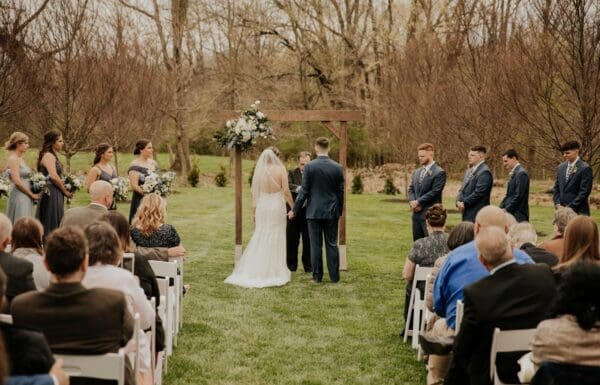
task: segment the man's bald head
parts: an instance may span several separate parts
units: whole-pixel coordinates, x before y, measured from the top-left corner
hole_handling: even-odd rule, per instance
[[[112,202],[113,189],[111,184],[105,181],[101,180],[97,180],[91,184],[89,191],[90,196],[93,203],[101,204],[108,207]]]
[[[495,227],[504,230],[504,234],[508,233],[509,229],[507,225],[507,220],[504,211],[498,207],[489,205],[481,209],[478,213],[475,220],[475,225],[474,229],[476,237],[481,230],[481,229],[487,227]]]
[[[482,227],[475,241],[480,260],[488,270],[490,270],[499,265],[512,259],[513,257],[512,250],[507,235],[501,228],[494,226]]]

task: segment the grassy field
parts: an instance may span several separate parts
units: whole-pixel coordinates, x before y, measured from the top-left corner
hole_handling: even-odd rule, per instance
[[[222,283],[233,267],[233,189],[212,187],[181,188],[168,199],[169,222],[177,228],[188,251],[185,281],[192,286],[184,301],[184,325],[165,380],[166,385],[203,384],[296,384],[307,385],[332,384],[425,384],[424,365],[416,361],[416,354],[400,341],[398,334],[403,324],[402,315],[404,284],[401,278],[401,270],[411,243],[410,217],[406,203],[378,194],[350,195],[348,205],[348,272],[342,273],[341,282],[335,285],[326,282],[317,286],[309,283],[310,275],[293,272],[291,283],[281,288],[255,289],[242,289]],[[542,233],[550,235],[552,208],[548,206],[532,206],[532,221]],[[244,194],[244,243],[248,242],[252,229],[249,192],[246,184]],[[200,157],[201,169],[209,175],[228,162],[227,158]],[[84,193],[78,193],[73,205],[85,204],[87,199]],[[459,222],[458,214],[452,213],[448,224],[453,225]],[[127,213],[130,206],[121,203],[118,210]],[[74,164],[85,164],[90,160],[75,158]],[[0,199],[0,210],[4,211],[6,199]],[[452,200],[448,196],[447,205],[452,208]],[[594,210],[594,216],[598,219],[600,214]]]

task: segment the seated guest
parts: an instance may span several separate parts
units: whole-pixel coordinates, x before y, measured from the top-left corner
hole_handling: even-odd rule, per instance
[[[589,261],[575,262],[564,274],[558,292],[558,298],[554,307],[555,318],[542,321],[537,327],[535,335],[531,343],[533,363],[538,366],[545,362],[564,364],[571,364],[597,368],[595,373],[600,374],[600,315],[600,266]],[[586,382],[598,384],[598,376],[595,382]],[[578,385],[584,382],[582,378]]]
[[[33,264],[33,278],[35,285],[38,290],[46,289],[49,285],[50,281],[50,274],[45,267],[43,261],[43,249],[42,244],[43,226],[37,219],[29,217],[25,217],[18,220],[14,225],[12,231],[12,254],[16,257],[25,259],[29,261]]]
[[[513,257],[513,251],[504,231],[500,228],[492,226],[480,230],[475,239],[480,262],[490,271],[490,275],[464,288],[464,314],[460,329],[454,344],[452,360],[445,384],[491,385],[490,372],[490,353],[494,329],[509,330],[534,328],[546,315],[550,306],[556,295],[556,288],[551,270],[546,264],[517,264]],[[523,353],[500,354],[496,361],[496,368],[501,381],[512,384],[519,383],[517,376],[518,366],[516,362]]]
[[[97,180],[90,185],[89,191],[91,202],[88,206],[72,208],[66,211],[60,225],[63,226],[76,226],[82,229],[89,224],[97,220],[108,211],[108,208],[111,207],[113,200],[113,191],[112,186],[109,182],[102,180]]]
[[[537,240],[537,234],[535,229],[532,224],[526,222],[522,222],[513,227],[510,231],[509,234],[513,246],[522,250],[530,256],[535,263],[544,263],[552,267],[558,263],[558,257],[549,251],[536,246]]]
[[[144,196],[136,213],[131,233],[133,241],[137,246],[146,247],[174,247],[180,245],[180,238],[174,227],[166,223],[166,201],[157,194],[152,193]]]
[[[456,306],[457,300],[462,300],[463,288],[489,275],[489,273],[479,261],[475,241],[471,241],[449,253],[435,280],[434,289],[434,310],[441,317],[445,317],[448,328],[455,329]],[[509,230],[505,214],[502,210],[494,206],[485,206],[477,215],[474,226],[475,240],[481,228],[492,227],[498,227],[507,234]],[[521,250],[515,249],[514,254],[517,263],[533,263],[532,259]]]
[[[543,242],[538,246],[541,248],[549,251],[556,255],[560,260],[563,256],[564,248],[564,233],[569,221],[576,217],[577,215],[573,209],[566,207],[562,207],[555,210],[553,217],[554,235],[552,239]]]
[[[132,273],[117,266],[121,264],[123,255],[119,239],[114,229],[107,222],[96,222],[87,226],[84,231],[89,244],[89,268],[81,284],[88,288],[113,288],[123,292],[127,301],[130,314],[140,313],[140,328],[149,330],[155,321],[155,312]],[[152,378],[147,373],[151,366],[150,345],[142,329],[140,333],[141,347],[141,371],[144,376],[144,382]]]
[[[7,284],[6,297],[9,305],[13,298],[18,295],[30,291],[35,291],[36,289],[33,278],[33,264],[28,260],[16,257],[4,251],[11,242],[11,237],[12,225],[8,217],[0,212],[0,267],[6,275],[8,280]]]
[[[412,281],[415,271],[416,265],[423,267],[432,267],[435,261],[449,251],[447,245],[448,235],[445,233],[446,211],[441,204],[435,204],[428,208],[425,217],[428,237],[417,239],[409,252],[403,271],[403,278],[407,281],[406,288],[404,312],[405,322],[408,322],[408,307],[411,295],[412,287]],[[418,286],[422,297],[424,296],[425,283],[421,282],[424,284]]]
[[[14,325],[43,332],[53,353],[72,354],[102,354],[111,352],[115,353],[129,341],[133,334],[133,319],[127,307],[127,300],[121,291],[102,288],[87,289],[81,283],[88,269],[88,244],[83,232],[76,227],[66,226],[54,230],[47,238],[45,248],[45,264],[51,275],[50,287],[41,292],[29,292],[16,297],[11,306]],[[131,372],[126,375],[128,384],[134,384]],[[88,385],[94,381],[87,381]]]
[[[559,264],[554,267],[555,275],[559,281],[562,273],[573,264],[579,261],[590,261],[600,265],[600,252],[598,228],[596,222],[588,216],[580,215],[571,220],[567,226],[564,238],[564,246],[563,257],[560,259]]]
[[[427,364],[427,385],[442,385],[447,372],[451,357],[449,354],[443,355],[430,354]],[[466,221],[460,223],[453,228],[448,237],[447,244],[448,249],[451,251],[462,245],[472,241],[474,238],[474,223]],[[445,319],[434,315],[427,325],[427,333],[433,337],[441,336],[448,337],[454,336],[455,332],[447,326]],[[429,310],[433,312],[433,287],[435,279],[447,256],[442,256],[435,261],[432,272],[428,280],[428,286],[429,290],[426,294],[426,304]]]

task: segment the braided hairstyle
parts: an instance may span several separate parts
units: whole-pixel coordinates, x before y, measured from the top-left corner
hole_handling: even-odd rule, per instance
[[[431,227],[442,227],[446,224],[447,213],[445,208],[440,204],[438,203],[433,205],[428,209],[426,213],[425,218]]]

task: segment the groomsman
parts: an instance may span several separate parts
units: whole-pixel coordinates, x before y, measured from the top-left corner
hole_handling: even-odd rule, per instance
[[[586,215],[590,214],[588,199],[592,189],[593,179],[593,175],[590,166],[579,157],[580,145],[577,141],[568,141],[561,148],[565,161],[558,166],[556,179],[553,192],[553,199],[555,208],[566,207],[572,208],[576,213]]]
[[[446,172],[433,160],[434,148],[431,143],[423,143],[418,148],[418,159],[421,166],[414,171],[408,190],[409,203],[412,211],[412,221],[413,241],[428,236],[425,216],[428,208],[434,204],[442,202],[442,194],[446,181]]]
[[[513,149],[509,149],[503,154],[502,159],[505,168],[510,171],[508,176],[508,180],[506,196],[500,204],[500,208],[513,215],[518,222],[529,221],[529,211],[528,200],[530,180],[528,173],[519,163],[519,154]]]
[[[311,272],[310,246],[306,216],[306,206],[303,206],[293,219],[288,219],[286,230],[287,260],[287,266],[290,271],[296,271],[298,266],[298,250],[300,239],[302,237],[302,263],[305,272]],[[311,153],[306,151],[298,153],[298,167],[289,171],[288,178],[289,188],[294,201],[301,189],[302,183],[302,178],[304,167],[311,159]],[[291,210],[290,206],[287,211]]]
[[[469,221],[474,222],[476,216],[480,209],[490,204],[490,197],[493,184],[493,179],[491,171],[485,162],[485,158],[487,150],[485,146],[472,146],[468,154],[468,162],[470,167],[466,172],[457,199],[456,206],[461,211],[463,221]]]

